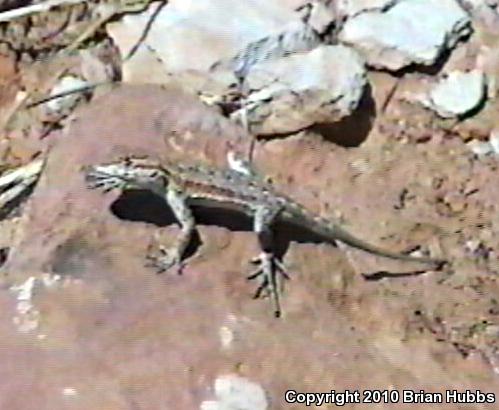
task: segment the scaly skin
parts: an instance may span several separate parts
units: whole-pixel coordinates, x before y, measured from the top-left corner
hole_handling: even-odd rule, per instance
[[[261,251],[256,260],[259,266],[249,278],[260,278],[260,285],[255,296],[257,297],[264,291],[268,291],[274,302],[274,312],[276,316],[281,315],[279,273],[287,278],[284,268],[272,253],[273,246],[272,225],[279,220],[292,222],[323,237],[328,242],[334,243],[338,241],[376,255],[394,259],[428,264],[439,266],[445,261],[424,257],[417,257],[382,249],[363,241],[349,233],[338,224],[313,214],[303,207],[289,198],[275,191],[272,186],[250,172],[243,172],[229,169],[223,170],[198,166],[187,166],[160,162],[145,158],[127,157],[111,163],[87,167],[84,171],[88,188],[100,188],[106,191],[117,188],[123,190],[136,188],[149,190],[164,199],[171,208],[181,227],[181,232],[175,245],[168,249],[161,247],[159,255],[148,255],[151,264],[161,272],[175,266],[179,272],[183,266],[182,258],[195,230],[195,221],[190,208],[193,205],[207,205],[215,208],[236,210],[253,218],[253,229],[258,236]]]

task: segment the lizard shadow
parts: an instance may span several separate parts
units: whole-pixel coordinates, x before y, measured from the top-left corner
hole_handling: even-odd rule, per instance
[[[367,84],[361,97],[357,108],[349,115],[336,122],[324,124],[316,124],[310,127],[310,130],[319,134],[326,140],[340,146],[347,147],[356,147],[361,145],[368,137],[372,129],[377,110],[375,101],[373,95],[372,87]]]
[[[163,227],[178,223],[171,209],[163,199],[147,190],[133,189],[124,191],[110,206],[112,214],[120,219],[150,223],[159,227]],[[253,232],[253,223],[251,218],[241,212],[205,206],[191,206],[197,224],[202,225],[224,227],[232,231]],[[292,223],[278,221],[273,225],[274,241],[273,253],[281,261],[289,247],[291,242],[320,244],[327,243],[336,246],[329,238],[319,235]],[[408,272],[391,272],[380,270],[381,271],[362,274],[365,279],[372,281],[380,280],[386,277],[398,277],[415,276],[425,273],[425,270],[415,270]],[[203,242],[197,230],[196,230],[184,256],[184,260],[195,254]]]
[[[172,211],[163,199],[146,190],[137,189],[125,190],[111,205],[110,209],[113,215],[119,219],[149,223],[161,227],[178,223]],[[252,219],[243,213],[226,209],[222,211],[214,207],[202,206],[191,206],[197,225],[212,225],[224,227],[232,231],[252,232],[253,224]],[[274,235],[274,253],[280,260],[288,249],[291,241],[303,243],[324,243],[324,239],[319,236],[293,224],[277,222],[273,227]],[[203,242],[197,230],[186,252],[185,258],[192,256]]]

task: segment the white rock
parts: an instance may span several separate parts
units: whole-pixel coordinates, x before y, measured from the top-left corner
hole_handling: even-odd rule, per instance
[[[455,0],[401,0],[384,12],[379,11],[365,12],[347,20],[340,34],[340,40],[362,51],[369,65],[379,68],[386,68],[394,71],[414,63],[426,65],[433,65],[444,50],[453,47],[458,39],[470,32],[470,19],[468,15],[458,4]]]
[[[217,400],[205,401],[200,406],[200,410],[267,410],[269,404],[264,390],[260,385],[240,376],[234,375],[225,375],[219,377],[215,382],[215,393]]]
[[[352,48],[341,46],[321,46],[305,54],[295,55],[259,64],[253,67],[249,73],[244,84],[245,88],[250,91],[245,108],[234,113],[234,117],[246,115],[251,132],[260,135],[278,134],[295,132],[315,124],[330,124],[352,113],[358,105],[366,83],[364,61]]]
[[[430,91],[429,98],[426,104],[440,116],[444,118],[454,118],[465,114],[476,108],[482,102],[485,97],[485,76],[480,70],[474,70],[469,72],[458,71],[454,71],[450,73],[444,78]]]
[[[484,142],[476,140],[472,140],[467,143],[468,148],[476,155],[479,156],[483,156],[488,155],[494,152],[492,145],[488,142]]]
[[[341,13],[348,16],[352,17],[362,12],[376,10],[384,10],[394,5],[398,0],[340,0],[338,3],[338,7]]]
[[[330,25],[334,22],[337,17],[334,8],[331,6],[326,6],[322,1],[316,1],[312,3],[312,7],[309,18],[307,22],[315,31],[321,34],[325,33]]]
[[[36,282],[36,277],[31,276],[23,283],[19,285],[14,285],[9,288],[13,293],[17,293],[17,297],[16,297],[18,301],[31,301]]]
[[[499,129],[494,129],[491,133],[489,140],[489,142],[493,150],[496,155],[499,154]]]
[[[86,86],[88,83],[84,80],[72,75],[68,75],[62,78],[61,78],[59,82],[55,85],[51,91],[50,96],[54,96],[63,93],[68,92],[79,89]],[[78,100],[81,96],[81,94],[75,93],[66,96],[51,100],[46,104],[47,109],[51,112],[60,112],[72,109]]]
[[[62,389],[62,394],[65,396],[69,397],[73,397],[78,395],[78,392],[75,388],[71,387],[66,387]]]
[[[233,70],[244,72],[254,63],[297,51],[310,50],[320,41],[312,30],[299,19],[299,15],[282,2],[271,2],[264,0],[199,0],[195,1],[171,0],[155,18],[147,36],[142,43],[137,53],[148,65],[153,59],[160,62],[165,73],[175,73],[192,70],[207,72],[215,65],[224,66]],[[153,4],[147,11],[139,14],[126,16],[120,21],[107,26],[108,32],[119,49],[122,55],[127,55],[140,38],[157,6]],[[150,75],[142,73],[148,82],[153,82]],[[124,66],[124,72],[133,78],[133,73],[126,73],[129,67]],[[140,64],[130,66],[136,69]]]

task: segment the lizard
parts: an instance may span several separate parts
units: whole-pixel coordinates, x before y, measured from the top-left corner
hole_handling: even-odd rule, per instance
[[[160,273],[175,267],[181,273],[185,263],[183,257],[196,229],[196,223],[191,207],[197,205],[214,207],[221,210],[227,209],[240,212],[252,218],[254,231],[257,236],[260,248],[260,254],[251,261],[258,266],[247,279],[259,279],[259,284],[254,297],[257,298],[264,293],[272,297],[275,317],[281,316],[280,298],[281,288],[280,278],[289,278],[282,263],[273,253],[273,224],[278,221],[290,222],[320,236],[329,242],[334,244],[338,241],[355,248],[380,256],[398,260],[423,263],[440,267],[446,261],[424,256],[414,256],[383,249],[362,240],[351,234],[338,223],[313,213],[287,196],[278,192],[272,184],[245,170],[212,168],[198,165],[187,165],[160,161],[146,157],[134,156],[120,157],[113,162],[83,166],[83,171],[86,184],[89,189],[101,189],[106,192],[116,189],[120,190],[139,189],[147,190],[164,199],[172,211],[180,226],[181,231],[174,245],[168,249],[159,245],[159,251],[147,254],[148,266],[152,266]]]

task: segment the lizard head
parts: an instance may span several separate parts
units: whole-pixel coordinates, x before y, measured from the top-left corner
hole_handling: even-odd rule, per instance
[[[134,157],[125,157],[109,163],[84,167],[85,179],[88,187],[92,189],[100,188],[107,192],[113,189],[119,189],[123,190],[132,189],[145,189],[150,190],[159,195],[164,195],[165,190],[168,183],[167,175],[157,161],[144,158]]]

